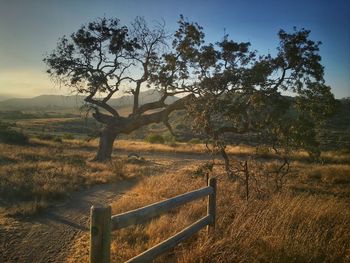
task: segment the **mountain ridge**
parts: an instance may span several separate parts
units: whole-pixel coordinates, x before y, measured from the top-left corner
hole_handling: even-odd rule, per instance
[[[79,108],[84,104],[84,100],[85,96],[79,95],[56,95],[45,94],[37,96],[30,98],[11,98],[0,101],[0,110],[29,110],[52,109]],[[161,92],[154,90],[149,90],[140,92],[140,105],[147,103],[159,100],[161,96]],[[114,107],[125,107],[129,106],[133,104],[133,95],[126,95],[119,97],[110,99],[109,104]],[[171,103],[175,101],[180,98],[173,96],[167,98],[166,102]]]

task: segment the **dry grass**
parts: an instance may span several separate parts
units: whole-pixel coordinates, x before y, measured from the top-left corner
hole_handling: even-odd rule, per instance
[[[130,141],[132,140],[115,140],[114,147],[115,151],[143,152],[156,153],[163,153],[161,152],[172,153],[197,154],[208,152],[205,144],[195,144],[178,142],[171,144],[151,144],[147,142],[138,140]],[[245,145],[231,145],[226,148],[226,152],[232,156],[241,157],[245,157],[253,155],[263,158],[270,159],[275,157],[272,151],[267,152],[263,149]],[[342,150],[338,151],[325,151],[321,153],[320,163],[327,164],[350,164],[350,153],[346,150]],[[68,140],[72,148],[83,149],[81,148],[90,149],[95,149],[98,145],[98,139],[90,140],[89,142],[76,139],[74,140]],[[310,163],[309,157],[307,152],[303,150],[292,152],[291,157],[292,160]]]
[[[345,198],[350,200],[350,164],[326,164],[322,165],[312,164],[308,164],[297,162],[293,163],[293,164],[294,177],[290,184],[290,187],[293,191],[301,193],[315,194],[319,196],[332,196],[340,198]]]
[[[296,152],[293,157],[292,169],[282,193],[267,192],[264,196],[255,195],[247,202],[242,194],[243,187],[236,182],[229,181],[224,174],[222,163],[214,168],[213,174],[218,177],[218,214],[215,238],[209,238],[203,230],[155,261],[158,262],[346,262],[350,262],[350,158],[348,152],[322,152],[323,164],[308,163],[305,152]],[[141,182],[134,188],[112,204],[114,214],[123,212],[181,194],[206,185],[204,177],[197,173],[199,162],[191,164],[175,162],[165,159],[140,163],[127,163],[126,158],[114,157],[112,162],[102,163],[90,162],[97,145],[96,141],[85,142],[77,140],[64,140],[60,143],[35,139],[30,146],[12,146],[0,144],[0,189],[1,201],[18,213],[33,214],[69,192],[98,183],[102,183],[136,176],[142,178]],[[206,210],[205,200],[194,202],[151,221],[143,226],[133,226],[114,233],[112,243],[112,261],[122,261],[132,257],[172,235],[192,223],[205,214]],[[205,153],[205,146],[200,144],[190,145],[179,143],[180,147],[165,145],[149,144],[144,142],[116,141],[116,149],[130,152],[191,153]],[[85,233],[75,241],[69,262],[87,262],[89,250],[89,233]],[[228,148],[228,152],[238,160],[242,157],[255,153],[255,149],[251,147],[237,146]],[[262,153],[266,167],[275,165],[274,160]],[[259,166],[251,166],[251,173],[259,175]]]
[[[301,175],[290,181],[284,192],[267,196],[263,199],[253,198],[247,202],[240,194],[242,186],[235,182],[227,180],[223,173],[223,167],[216,167],[214,172],[218,177],[218,214],[215,238],[208,238],[205,231],[202,231],[156,260],[156,262],[304,262],[348,262],[350,258],[350,207],[349,196],[340,196],[337,188],[330,187],[330,194],[325,194],[321,191],[312,194],[295,192],[294,189],[304,180],[308,181],[314,172],[320,173],[319,180],[333,186],[341,186],[344,192],[349,192],[350,184],[327,179],[333,174],[339,173],[342,179],[349,180],[349,165],[326,165],[319,167],[315,165],[300,164],[294,172]],[[113,233],[112,244],[112,262],[122,262],[138,254],[174,234],[195,221],[205,214],[206,206],[204,201],[197,201],[162,216],[143,226],[132,226]],[[123,212],[168,198],[206,185],[203,177],[193,175],[198,166],[192,165],[184,168],[173,174],[165,173],[160,176],[146,178],[138,185],[120,199],[112,204],[114,214]],[[89,238],[87,234],[80,237],[75,246],[69,262],[88,261],[88,250]]]
[[[101,163],[90,162],[95,153],[91,151],[87,151],[82,147],[71,147],[71,141],[65,141],[62,143],[32,139],[31,145],[25,146],[16,146],[4,144],[0,144],[0,210],[5,209],[7,214],[15,214],[28,215],[37,213],[54,202],[63,198],[71,192],[97,184],[126,179],[132,177],[139,176],[143,173],[149,173],[148,168],[151,164],[137,165],[131,164],[127,164],[122,157],[115,159],[111,162]]]
[[[130,152],[155,152],[159,153],[163,152],[172,153],[182,153],[191,154],[206,153],[207,149],[206,150],[205,144],[193,144],[187,143],[177,142],[173,144],[156,144],[158,143],[151,144],[147,142],[138,140],[130,141],[132,140],[115,140],[114,147],[115,151],[121,150],[124,151],[126,150]],[[226,151],[231,154],[238,155],[245,155],[255,153],[255,149],[254,147],[242,145],[243,146],[229,146]],[[89,142],[76,139],[69,141],[73,148],[90,148],[98,146],[98,139],[90,140]]]

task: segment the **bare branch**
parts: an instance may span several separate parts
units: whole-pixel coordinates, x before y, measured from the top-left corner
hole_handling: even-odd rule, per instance
[[[112,107],[106,103],[106,102],[93,99],[93,95],[91,93],[89,96],[84,99],[87,102],[93,104],[102,108],[111,113],[113,116],[118,117],[119,117],[119,115],[117,111]]]

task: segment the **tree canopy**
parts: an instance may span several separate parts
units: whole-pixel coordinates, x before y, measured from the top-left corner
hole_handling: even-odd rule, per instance
[[[172,36],[166,35],[163,23],[150,28],[143,18],[136,18],[130,26],[121,25],[119,20],[103,18],[83,26],[69,37],[61,37],[57,46],[44,60],[49,68],[48,72],[55,78],[72,88],[78,93],[86,95],[85,101],[95,109],[94,118],[106,126],[101,134],[99,152],[96,159],[105,159],[110,157],[113,141],[119,133],[128,133],[150,123],[163,122],[172,131],[168,121],[168,116],[172,111],[185,108],[189,111],[194,119],[194,129],[211,139],[221,143],[221,150],[224,150],[223,135],[229,133],[241,133],[254,132],[269,134],[268,138],[277,144],[283,141],[310,149],[317,145],[315,138],[315,129],[319,123],[335,110],[334,98],[329,87],[325,85],[324,72],[319,53],[320,42],[310,41],[310,31],[303,29],[288,33],[283,30],[278,31],[279,44],[275,55],[268,54],[262,55],[251,49],[250,42],[236,42],[225,35],[220,41],[213,43],[206,42],[203,27],[180,16],[179,26]],[[122,88],[133,95],[134,101],[131,113],[128,117],[121,117],[117,109],[108,104],[113,95]],[[139,97],[142,88],[155,88],[161,93],[160,99],[140,106]],[[165,103],[166,97],[182,93],[184,97],[169,105]],[[296,97],[296,101],[292,103],[287,97],[281,95],[287,91]],[[157,112],[149,113],[150,109]]]

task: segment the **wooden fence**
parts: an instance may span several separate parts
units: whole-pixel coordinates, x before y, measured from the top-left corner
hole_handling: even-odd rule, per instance
[[[209,235],[215,230],[216,204],[216,179],[211,177],[208,181],[208,186],[200,189],[177,196],[172,198],[121,214],[111,216],[111,206],[101,207],[91,206],[90,244],[90,263],[110,263],[110,257],[111,231],[124,228],[131,225],[143,223],[152,218],[191,201],[208,196],[207,209],[207,215],[173,236],[153,247],[127,261],[128,263],[145,262],[149,262],[194,234],[206,226]]]

